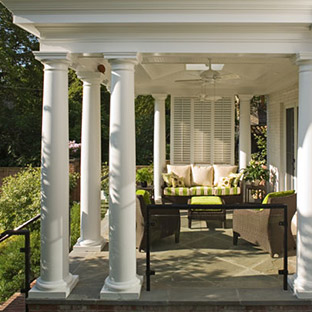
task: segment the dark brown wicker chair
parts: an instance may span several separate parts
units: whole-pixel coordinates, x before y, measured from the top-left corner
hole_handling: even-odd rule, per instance
[[[237,246],[238,236],[249,242],[260,246],[264,250],[270,253],[271,257],[276,255],[283,256],[283,239],[284,227],[279,225],[279,223],[284,220],[283,209],[265,209],[261,211],[252,209],[240,210],[236,209],[233,214],[233,244]],[[268,203],[277,203],[286,204],[288,207],[288,251],[294,251],[296,246],[294,239],[291,233],[290,226],[291,220],[296,210],[296,194],[286,196],[269,198]]]
[[[153,209],[153,213],[150,218],[150,241],[152,245],[152,243],[168,236],[175,235],[175,243],[179,243],[180,229],[180,213],[179,209],[163,209]],[[146,246],[146,236],[144,230],[144,226],[146,218],[146,205],[144,201],[143,196],[139,195],[137,196],[136,215],[136,246],[140,251],[145,250]]]
[[[226,210],[224,209],[220,209],[220,211],[209,211],[209,209],[206,210],[190,209],[188,211],[188,226],[191,230],[192,222],[192,220],[202,220],[206,221],[207,228],[208,226],[208,221],[220,221],[224,229],[226,225]],[[224,200],[220,197],[222,201],[222,204],[224,204]],[[190,204],[191,200],[192,199],[189,199],[188,204]]]

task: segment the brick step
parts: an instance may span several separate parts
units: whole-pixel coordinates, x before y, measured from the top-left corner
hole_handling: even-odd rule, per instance
[[[295,304],[290,305],[286,304],[271,305],[251,304],[242,304],[238,303],[232,304],[212,304],[200,302],[186,303],[180,302],[176,304],[172,303],[169,304],[164,302],[149,304],[137,304],[133,303],[123,304],[105,304],[97,302],[90,304],[81,303],[79,304],[33,304],[29,305],[29,312],[61,312],[84,311],[111,312],[167,312],[235,312],[239,311],[254,312],[293,312],[297,311],[308,312],[312,312],[312,304]]]

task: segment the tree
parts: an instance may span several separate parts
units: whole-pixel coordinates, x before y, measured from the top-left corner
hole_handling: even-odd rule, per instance
[[[0,166],[23,166],[29,163],[39,166],[40,160],[41,126],[42,94],[42,65],[36,61],[32,52],[39,49],[38,40],[33,35],[29,34],[12,23],[12,17],[9,11],[5,7],[0,4],[0,112]]]

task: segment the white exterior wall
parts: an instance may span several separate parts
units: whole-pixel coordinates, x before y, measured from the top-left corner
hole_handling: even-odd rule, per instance
[[[277,191],[285,190],[286,168],[286,155],[285,151],[286,145],[286,139],[285,134],[286,130],[285,109],[291,107],[298,107],[298,85],[294,85],[291,87],[281,91],[270,94],[268,99],[267,118],[268,129],[267,142],[268,163],[270,170],[275,172],[277,176],[277,180],[275,186]]]

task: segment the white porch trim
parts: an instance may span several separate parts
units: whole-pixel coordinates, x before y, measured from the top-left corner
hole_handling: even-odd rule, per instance
[[[312,53],[297,54],[297,63],[299,67],[299,110],[298,133],[298,159],[297,164],[298,168],[297,191],[298,230],[297,237],[297,268],[295,276],[290,277],[289,281],[295,293],[298,298],[312,299],[312,270],[311,272],[312,260],[311,254],[312,246],[312,226],[311,228],[312,220],[312,178],[312,164],[311,160],[312,150]]]
[[[155,100],[154,119],[154,151],[153,155],[154,159],[154,197],[155,203],[161,203],[162,199],[162,172],[166,165],[166,131],[165,108],[165,101],[168,95],[162,94],[152,94]]]
[[[78,76],[83,82],[83,105],[82,120],[81,175],[81,235],[74,248],[85,251],[100,251],[103,247],[105,243],[104,239],[101,235],[101,214],[100,210],[101,202],[100,194],[101,190],[101,119],[100,96],[100,92],[102,76],[101,72],[93,72],[78,72]]]
[[[110,227],[109,238],[109,275],[106,279],[100,295],[101,299],[124,300],[138,299],[140,295],[142,283],[142,278],[137,276],[136,269],[136,197],[135,193],[136,189],[135,174],[136,159],[135,148],[135,121],[134,98],[134,67],[137,62],[136,55],[131,54],[132,57],[116,58],[110,59],[111,67],[111,100],[110,119],[109,168],[110,174],[109,189],[109,221]]]
[[[250,161],[251,153],[251,140],[250,117],[250,101],[252,97],[252,95],[245,95],[241,94],[240,96],[239,94],[240,104],[239,129],[239,169],[247,168],[246,167]]]
[[[78,276],[74,276],[69,273],[69,262],[68,258],[69,248],[69,234],[68,230],[69,220],[69,160],[68,137],[68,69],[69,61],[67,53],[47,53],[35,52],[36,58],[44,64],[44,85],[43,108],[42,131],[41,186],[42,197],[41,202],[41,269],[40,276],[37,280],[35,287],[29,293],[29,298],[66,298],[78,281]]]

